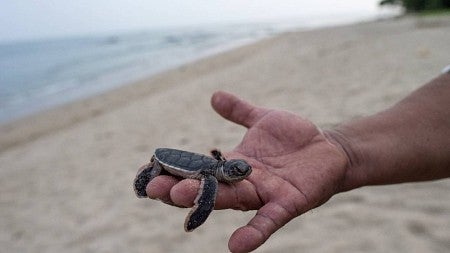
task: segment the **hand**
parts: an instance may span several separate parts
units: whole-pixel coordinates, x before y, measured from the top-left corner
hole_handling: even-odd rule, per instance
[[[345,176],[348,163],[345,153],[326,138],[316,126],[309,121],[289,112],[256,107],[230,94],[223,92],[218,92],[213,95],[211,102],[214,109],[224,118],[249,128],[242,141],[234,150],[226,154],[227,158],[244,159],[252,165],[254,171],[246,180],[233,184],[220,184],[215,209],[222,209],[229,208],[243,210],[258,210],[256,214],[248,224],[236,230],[232,235],[229,241],[229,249],[233,252],[247,252],[255,249],[261,245],[277,230],[294,218],[326,202],[331,196],[340,191]],[[198,190],[199,184],[198,180],[187,179],[179,181],[171,176],[158,176],[147,187],[147,193],[152,198],[157,198],[172,205],[188,207],[192,205]]]

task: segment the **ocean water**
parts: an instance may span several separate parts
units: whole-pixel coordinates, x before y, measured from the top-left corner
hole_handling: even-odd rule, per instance
[[[144,78],[153,74],[217,52],[280,32],[281,28],[268,24],[249,24],[245,25],[227,25],[208,27],[141,31],[121,34],[22,42],[6,44],[0,44],[0,122],[4,122],[60,104],[88,96]]]
[[[144,78],[161,71],[237,46],[280,33],[293,28],[318,26],[322,25],[349,22],[370,17],[366,15],[356,15],[351,17],[347,16],[339,19],[333,18],[327,21],[323,19],[316,19],[321,22],[309,23],[304,20],[293,22],[261,23],[221,25],[214,25],[174,29],[157,29],[116,34],[18,42],[0,44],[0,124],[9,121],[58,105],[89,96]]]

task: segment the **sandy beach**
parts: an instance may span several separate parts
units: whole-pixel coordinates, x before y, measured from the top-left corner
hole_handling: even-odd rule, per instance
[[[60,107],[0,126],[0,245],[3,252],[226,252],[228,239],[233,231],[247,222],[255,213],[230,210],[214,211],[205,224],[190,234],[183,231],[184,219],[189,210],[172,207],[156,201],[137,199],[131,186],[138,167],[148,161],[156,147],[172,147],[204,153],[215,147],[228,151],[240,142],[245,129],[225,121],[212,110],[209,103],[211,94],[218,89],[234,93],[258,105],[288,110],[308,118],[323,128],[329,128],[343,121],[371,114],[389,107],[415,89],[438,75],[443,67],[450,64],[450,15],[435,17],[408,17],[307,31],[291,32],[218,54],[97,96]],[[328,203],[292,221],[271,237],[257,252],[450,252],[450,179],[431,182],[362,188],[335,196]]]

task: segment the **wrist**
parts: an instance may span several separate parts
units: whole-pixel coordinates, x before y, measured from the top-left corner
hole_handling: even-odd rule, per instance
[[[361,172],[357,169],[361,167],[361,152],[356,143],[347,133],[349,130],[335,128],[337,129],[326,130],[323,132],[328,141],[334,145],[338,149],[343,153],[347,160],[347,166],[340,190],[341,192],[351,190],[359,187],[364,185],[363,180],[364,177]]]
[[[382,112],[345,123],[331,130],[324,133],[328,140],[344,152],[348,160],[348,166],[342,186],[342,192],[362,186],[431,180],[450,176],[450,162],[449,153],[450,141],[448,137],[450,128],[450,113],[448,109],[450,93],[450,74],[443,74],[433,80],[390,108]]]

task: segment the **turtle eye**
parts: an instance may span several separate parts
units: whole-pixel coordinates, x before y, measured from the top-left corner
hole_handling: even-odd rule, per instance
[[[237,166],[232,167],[234,168],[234,170],[235,174],[242,175],[246,173],[246,172],[245,168],[242,167],[237,165]]]

